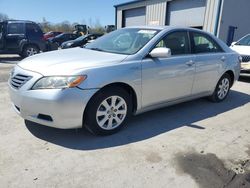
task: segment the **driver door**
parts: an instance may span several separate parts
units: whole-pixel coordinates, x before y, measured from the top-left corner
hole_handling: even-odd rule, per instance
[[[142,106],[145,107],[158,104],[164,102],[172,101],[186,97],[191,95],[195,72],[195,56],[191,54],[190,45],[188,34],[186,31],[177,31],[169,34],[162,39],[155,47],[168,47],[171,51],[171,56],[166,58],[152,58],[149,56],[142,60]]]

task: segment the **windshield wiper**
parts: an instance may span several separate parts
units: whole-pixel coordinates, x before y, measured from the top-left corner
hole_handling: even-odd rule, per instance
[[[105,51],[99,48],[89,48],[87,49],[98,51]]]

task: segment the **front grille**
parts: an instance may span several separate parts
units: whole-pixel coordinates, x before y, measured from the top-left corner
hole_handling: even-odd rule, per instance
[[[250,56],[248,55],[241,55],[242,59],[242,62],[249,62],[250,60]]]
[[[32,78],[33,77],[25,75],[19,74],[15,75],[15,76],[11,78],[10,83],[12,86],[13,87],[17,89],[18,89],[23,86],[26,82]]]

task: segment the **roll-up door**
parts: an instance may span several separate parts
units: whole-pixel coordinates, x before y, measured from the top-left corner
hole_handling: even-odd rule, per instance
[[[167,3],[167,23],[168,25],[177,26],[196,27],[201,27],[203,26],[204,18],[205,14],[206,0],[174,0]]]
[[[146,12],[146,7],[139,7],[141,8],[137,8],[126,10],[123,11],[123,27],[132,26],[145,25],[146,15],[145,16]]]

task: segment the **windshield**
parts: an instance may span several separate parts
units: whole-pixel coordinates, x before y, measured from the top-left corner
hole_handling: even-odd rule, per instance
[[[59,38],[65,35],[65,33],[61,33],[63,34],[60,34],[56,36],[55,37],[55,38]]]
[[[87,49],[97,50],[106,52],[122,54],[131,55],[136,53],[155,36],[159,31],[160,30],[146,29],[126,28],[128,29],[121,29],[110,33],[98,39],[86,46]]]
[[[87,35],[82,35],[84,36],[81,36],[75,39],[75,41],[80,41],[86,38]]]
[[[250,46],[250,35],[248,35],[244,37],[237,42],[236,45],[241,45]]]

